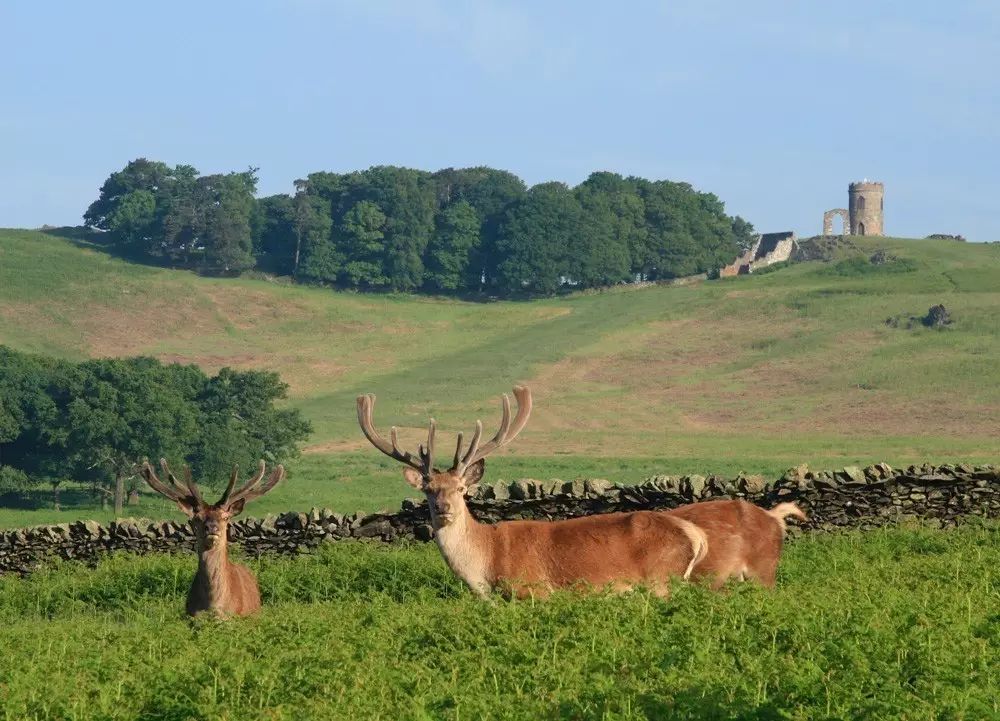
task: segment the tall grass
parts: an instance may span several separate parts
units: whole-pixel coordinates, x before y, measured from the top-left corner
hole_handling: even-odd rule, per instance
[[[679,586],[667,602],[641,592],[621,596],[561,593],[544,602],[477,601],[455,581],[432,545],[391,549],[357,542],[328,546],[315,556],[255,561],[266,603],[259,617],[223,623],[185,620],[180,613],[194,560],[187,557],[112,558],[91,571],[69,563],[27,579],[0,579],[0,718],[7,719],[666,719],[983,719],[1000,717],[1000,573],[995,562],[998,528],[989,523],[945,531],[914,528],[803,538],[788,545],[774,591],[740,584],[719,595],[699,587]]]

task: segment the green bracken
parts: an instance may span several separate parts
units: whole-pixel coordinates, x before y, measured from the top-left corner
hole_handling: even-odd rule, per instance
[[[900,528],[807,537],[788,543],[775,590],[735,584],[722,594],[680,584],[666,602],[641,592],[619,596],[562,592],[544,602],[476,601],[450,574],[433,545],[393,548],[359,542],[330,545],[314,556],[252,560],[261,582],[265,607],[259,617],[223,623],[183,618],[183,598],[195,561],[188,556],[114,557],[92,570],[68,563],[25,579],[0,578],[0,719],[17,719],[643,719],[983,719],[1000,717],[1000,577],[995,561],[998,526],[972,522],[957,529]]]

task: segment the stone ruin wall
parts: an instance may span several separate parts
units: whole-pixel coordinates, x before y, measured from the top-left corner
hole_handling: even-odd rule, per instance
[[[757,240],[751,248],[728,265],[723,267],[719,271],[719,277],[721,278],[737,276],[749,272],[749,268],[750,264],[756,256],[756,254],[761,242],[761,238],[759,236]]]
[[[849,211],[846,209],[833,209],[825,212],[823,216],[823,223],[822,236],[831,236],[835,235],[833,228],[834,224],[834,218],[839,216],[842,221],[842,231],[836,235],[849,235],[851,230]]]
[[[1000,518],[1000,466],[928,465],[894,469],[883,463],[864,468],[849,467],[836,471],[811,472],[803,465],[771,483],[760,477],[741,475],[732,480],[716,476],[653,476],[637,486],[619,486],[604,480],[550,481],[529,480],[480,486],[468,504],[477,519],[490,523],[514,519],[558,519],[620,511],[666,509],[697,501],[739,497],[766,507],[782,501],[798,502],[810,518],[805,524],[789,526],[791,534],[852,528],[869,529],[908,519],[925,519],[946,527],[971,517]],[[53,558],[82,560],[91,563],[109,553],[123,551],[139,554],[194,551],[194,535],[187,523],[121,520],[105,526],[91,520],[0,532],[0,573],[28,574]],[[433,535],[425,501],[406,500],[398,512],[344,515],[325,508],[236,521],[230,525],[230,539],[249,555],[302,553],[323,543],[352,539],[365,539],[378,542],[429,541]]]
[[[749,272],[780,262],[787,261],[791,256],[796,244],[796,238],[793,232],[789,237],[785,237],[777,241],[771,251],[766,253],[761,257],[751,262]]]
[[[731,277],[751,273],[756,269],[787,260],[790,258],[796,246],[796,234],[791,231],[759,235],[757,240],[751,248],[731,263],[719,270],[719,278]]]

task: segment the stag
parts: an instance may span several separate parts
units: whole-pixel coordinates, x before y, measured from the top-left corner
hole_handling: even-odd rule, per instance
[[[787,518],[793,516],[805,521],[807,516],[795,503],[783,502],[768,510],[742,500],[716,500],[691,504],[667,511],[666,515],[691,522],[704,531],[708,539],[708,553],[693,567],[692,578],[709,580],[713,588],[719,588],[732,578],[755,581],[766,587],[773,587],[782,547]]]
[[[238,475],[238,467],[234,466],[227,486],[218,503],[209,504],[204,501],[188,467],[184,467],[184,483],[180,482],[170,470],[165,459],[161,459],[160,463],[167,482],[162,482],[148,462],[143,464],[142,474],[149,485],[156,491],[175,503],[190,519],[195,532],[199,565],[187,598],[186,610],[191,617],[204,612],[210,612],[219,617],[251,615],[261,608],[259,587],[255,577],[248,569],[228,560],[228,524],[230,519],[243,511],[246,503],[267,493],[281,481],[284,475],[284,466],[278,465],[264,483],[265,463],[262,459],[256,475],[235,491]]]
[[[708,550],[705,534],[694,524],[682,518],[651,511],[606,514],[555,521],[507,521],[491,525],[478,522],[468,509],[464,495],[483,478],[486,456],[511,442],[526,425],[533,404],[528,387],[516,386],[513,391],[519,407],[512,421],[510,399],[505,393],[502,398],[502,418],[498,432],[489,442],[482,442],[483,424],[478,420],[467,450],[460,432],[451,467],[443,472],[434,466],[435,420],[429,422],[426,445],[420,445],[416,455],[399,448],[396,427],[391,428],[389,441],[376,432],[373,422],[374,394],[357,397],[358,418],[363,433],[378,450],[405,465],[403,473],[406,482],[426,495],[436,542],[449,568],[482,598],[494,591],[519,597],[548,595],[552,590],[582,583],[622,591],[641,584],[661,595],[668,593],[670,577],[679,576],[687,579]]]

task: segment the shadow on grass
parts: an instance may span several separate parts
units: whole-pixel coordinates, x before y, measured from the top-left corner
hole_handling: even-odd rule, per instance
[[[644,719],[685,719],[741,721],[779,721],[787,717],[775,703],[758,704],[748,701],[729,701],[719,689],[688,689],[671,695],[641,694],[635,701],[634,710],[639,710]],[[562,702],[554,711],[552,718],[569,719],[605,719],[610,709],[619,709],[622,699],[618,697],[613,698],[604,693],[594,693],[578,697],[572,702]]]
[[[55,502],[54,494],[51,488],[38,488],[9,491],[5,493],[0,493],[0,508],[16,510],[30,510],[53,509]],[[96,510],[100,508],[100,503],[96,500],[93,492],[87,487],[71,487],[59,488],[59,502],[63,512],[71,513]]]
[[[118,259],[133,263],[156,268],[187,270],[201,274],[202,270],[194,264],[179,264],[166,257],[155,257],[138,247],[118,245],[112,242],[108,234],[83,226],[64,226],[60,227],[40,227],[39,232],[67,241],[76,247],[96,251]],[[213,273],[203,273],[207,275],[218,275]]]
[[[720,690],[710,690],[690,689],[674,696],[670,701],[650,695],[641,696],[637,703],[648,719],[673,719],[684,718],[709,720],[722,719],[737,721],[779,721],[788,717],[773,703],[759,704],[755,705],[749,702],[731,701],[725,700]]]
[[[43,227],[39,229],[41,233],[67,241],[77,247],[93,250],[104,253],[110,256],[133,262],[149,265],[156,265],[148,256],[134,248],[121,247],[111,243],[108,234],[83,226],[63,226],[59,227]]]
[[[418,290],[408,293],[385,288],[356,288],[337,283],[303,283],[289,274],[288,263],[265,255],[256,256],[254,267],[242,272],[229,272],[220,268],[206,267],[197,261],[203,259],[199,251],[194,252],[189,263],[179,263],[173,258],[152,256],[142,248],[118,245],[111,241],[109,234],[83,226],[67,226],[53,227],[43,226],[38,232],[65,240],[78,247],[93,250],[121,260],[151,267],[178,270],[185,270],[208,277],[233,277],[256,278],[282,282],[292,282],[310,287],[327,288],[341,292],[354,292],[364,295],[379,296],[414,295],[431,299],[454,300],[472,303],[492,303],[503,301],[528,303],[540,299],[563,298],[581,294],[601,294],[631,287],[633,283],[620,283],[615,285],[590,288],[582,288],[571,285],[564,285],[549,293],[537,293],[528,291],[500,293],[497,289],[463,290],[446,294]]]

